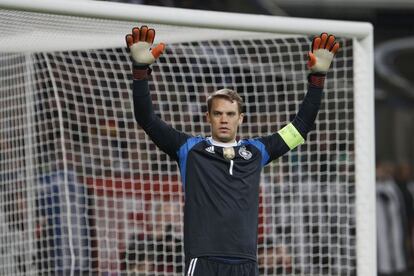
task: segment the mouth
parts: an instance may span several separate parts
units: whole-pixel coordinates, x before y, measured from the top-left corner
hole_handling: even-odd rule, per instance
[[[226,132],[230,131],[230,129],[225,127],[223,127],[219,128],[219,131],[222,132]]]

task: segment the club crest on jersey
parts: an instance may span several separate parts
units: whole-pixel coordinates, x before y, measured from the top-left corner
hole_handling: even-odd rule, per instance
[[[214,146],[210,146],[204,149],[206,150],[206,151],[213,154],[215,153],[214,148]]]
[[[251,159],[252,155],[252,153],[251,152],[247,150],[245,146],[241,146],[243,147],[240,147],[238,152],[240,156],[246,160],[247,160]]]

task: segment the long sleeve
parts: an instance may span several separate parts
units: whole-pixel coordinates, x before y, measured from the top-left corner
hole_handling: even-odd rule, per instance
[[[323,92],[322,88],[318,88],[311,85],[309,85],[308,91],[301,105],[297,114],[292,122],[292,123],[299,132],[304,139],[307,135],[307,134],[313,127],[318,113],[320,108]]]
[[[154,114],[153,106],[150,94],[147,79],[141,80],[133,80],[133,92],[134,114],[137,122],[156,145],[163,151],[176,161],[178,157],[177,152],[182,144],[183,145],[190,136],[184,133],[178,131],[167,124]]]
[[[269,156],[269,159],[267,163],[281,156],[298,145],[304,142],[309,131],[311,131],[320,108],[323,92],[322,87],[319,87],[309,84],[307,93],[306,94],[295,117],[290,124],[278,131],[278,132],[271,135],[259,138],[259,139],[264,145]]]

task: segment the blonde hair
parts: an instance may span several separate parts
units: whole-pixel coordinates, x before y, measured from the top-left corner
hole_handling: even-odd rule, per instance
[[[207,104],[208,112],[212,111],[211,110],[212,103],[215,98],[222,98],[230,101],[231,102],[236,102],[238,106],[238,109],[239,113],[242,113],[243,105],[243,100],[237,92],[233,90],[225,88],[226,89],[221,89],[214,92],[209,96],[207,100]]]

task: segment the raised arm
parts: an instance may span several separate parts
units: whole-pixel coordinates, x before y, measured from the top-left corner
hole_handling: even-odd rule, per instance
[[[148,79],[151,72],[150,65],[165,51],[165,45],[161,43],[151,49],[155,36],[155,29],[149,29],[146,25],[140,28],[134,27],[131,34],[126,34],[126,42],[127,46],[130,51],[133,64],[133,93],[134,113],[136,121],[143,129],[155,144],[163,151],[169,155],[174,159],[177,159],[177,152],[180,147],[190,136],[176,130],[167,124],[154,114],[153,107],[148,85]]]
[[[311,50],[308,54],[309,59],[307,64],[310,71],[308,78],[308,90],[303,101],[300,106],[299,110],[293,121],[284,127],[275,134],[261,138],[269,154],[269,161],[274,159],[293,149],[304,142],[308,132],[312,129],[320,107],[323,93],[324,82],[326,75],[334,56],[340,47],[339,43],[335,41],[335,36],[322,33],[321,35],[314,38],[312,43]]]

